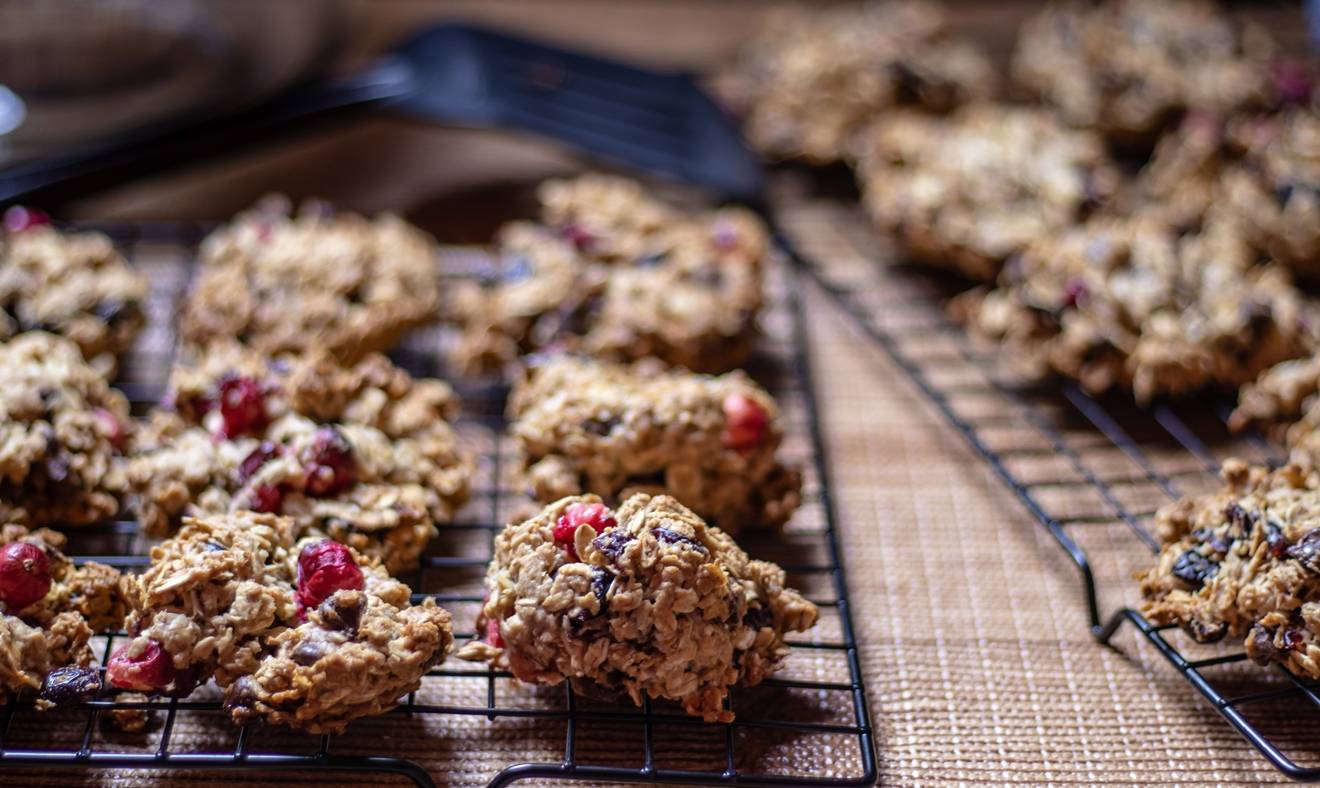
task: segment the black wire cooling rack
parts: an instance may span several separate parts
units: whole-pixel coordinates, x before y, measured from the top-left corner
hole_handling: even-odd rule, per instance
[[[403,778],[419,786],[433,786],[431,771],[444,772],[448,781],[505,785],[524,779],[758,785],[870,785],[877,779],[875,752],[844,573],[796,276],[787,265],[771,270],[760,352],[750,372],[778,398],[785,422],[785,455],[804,466],[804,505],[781,537],[744,534],[739,540],[752,556],[778,561],[822,612],[818,626],[796,640],[782,671],[758,687],[735,690],[730,701],[736,721],[713,725],[685,715],[676,704],[655,701],[639,709],[582,696],[568,687],[542,688],[523,685],[508,674],[451,658],[428,674],[421,689],[389,715],[355,722],[343,736],[313,736],[254,726],[234,727],[222,716],[214,688],[203,687],[188,698],[127,702],[107,690],[84,706],[38,713],[28,697],[11,698],[0,716],[0,778],[22,768],[86,770],[287,771],[320,783],[331,771]],[[528,501],[506,478],[512,451],[502,436],[504,392],[497,385],[452,379],[465,405],[456,429],[479,460],[472,501],[431,545],[420,570],[402,578],[416,590],[415,598],[432,597],[451,611],[459,627],[475,620],[494,533]],[[172,318],[191,272],[192,249],[208,227],[172,224],[93,225],[109,234],[152,281],[148,328],[116,381],[140,415],[158,400],[173,354]],[[126,520],[72,534],[69,551],[76,561],[95,560],[135,572],[149,563],[135,524]],[[436,328],[413,336],[394,358],[416,375],[442,375],[445,331]],[[147,733],[127,735],[104,723],[113,714],[132,710],[152,715]],[[446,249],[444,271],[475,271],[490,265],[474,250]],[[98,635],[103,663],[124,633]],[[460,643],[474,633],[459,631]]]
[[[1078,574],[1093,636],[1107,645],[1128,622],[1240,733],[1283,773],[1297,780],[1320,781],[1320,747],[1277,722],[1302,717],[1320,722],[1320,684],[1303,680],[1280,668],[1268,671],[1252,666],[1239,648],[1198,645],[1175,627],[1154,625],[1130,606],[1135,587],[1131,572],[1147,567],[1159,545],[1151,527],[1156,508],[1185,495],[1217,489],[1219,464],[1230,456],[1277,465],[1282,451],[1257,435],[1234,436],[1224,424],[1232,402],[1163,403],[1144,408],[1118,397],[1096,398],[1071,383],[1027,383],[994,347],[971,338],[941,308],[951,284],[928,269],[900,263],[898,251],[868,231],[854,201],[788,200],[780,211],[781,227],[804,256],[795,260],[918,387],[1065,552]]]

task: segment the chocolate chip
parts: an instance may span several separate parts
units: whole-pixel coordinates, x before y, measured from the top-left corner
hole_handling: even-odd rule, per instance
[[[70,666],[55,669],[47,675],[40,690],[40,698],[57,706],[85,703],[95,697],[102,687],[102,681],[98,669]]]
[[[1307,533],[1301,540],[1285,549],[1287,556],[1297,560],[1309,571],[1320,574],[1320,528]]]
[[[1176,561],[1172,570],[1174,575],[1195,588],[1200,588],[1206,580],[1212,577],[1217,573],[1218,565],[1212,562],[1204,556],[1194,550],[1189,549],[1180,555]]]
[[[660,527],[653,530],[654,535],[661,541],[668,544],[683,544],[700,551],[704,553],[708,552],[707,548],[701,542],[666,528]]]
[[[318,610],[323,622],[328,626],[345,631],[351,634],[356,634],[366,603],[365,598],[361,592],[353,591],[346,591],[333,594],[323,602]]]
[[[616,527],[609,530],[593,539],[593,545],[611,560],[617,559],[622,553],[628,544],[635,538],[621,528]]]
[[[252,679],[248,676],[242,676],[230,685],[225,692],[222,708],[225,712],[233,714],[239,712],[234,716],[245,716],[255,705],[257,700]]]
[[[761,607],[749,607],[742,620],[746,626],[754,630],[758,630],[773,625],[774,619],[773,612],[767,608]]]
[[[1245,642],[1245,649],[1249,658],[1259,665],[1265,665],[1277,658],[1280,652],[1274,645],[1274,631],[1256,625],[1250,632]]]
[[[314,640],[302,643],[292,650],[291,657],[296,664],[306,667],[313,665],[328,652],[327,646],[323,642]]]

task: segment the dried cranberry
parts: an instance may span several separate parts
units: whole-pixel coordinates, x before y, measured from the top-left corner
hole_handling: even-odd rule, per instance
[[[608,508],[599,503],[575,503],[568,506],[555,525],[553,531],[554,540],[564,547],[571,560],[578,561],[574,540],[574,535],[581,525],[588,525],[598,534],[616,526],[617,522]]]
[[[106,438],[115,449],[122,449],[127,434],[123,424],[115,414],[105,408],[98,408],[93,412],[101,425]]]
[[[155,640],[151,640],[137,655],[129,654],[135,643],[131,642],[120,647],[112,654],[107,667],[107,678],[112,685],[118,688],[146,692],[158,692],[168,689],[176,680],[176,670],[170,657]]]
[[[49,215],[42,211],[21,206],[12,206],[4,212],[4,228],[10,232],[16,233],[36,227],[52,224]]]
[[[307,608],[316,607],[340,589],[361,590],[364,586],[364,576],[348,548],[340,543],[328,539],[310,544],[303,548],[298,558],[297,583],[299,604]]]
[[[496,619],[487,619],[486,626],[485,642],[490,645],[496,648],[504,648],[505,644],[500,627],[500,622]]]
[[[1195,588],[1200,588],[1206,580],[1214,576],[1218,570],[1218,565],[1194,550],[1189,549],[1180,555],[1176,560],[1172,571],[1174,575]]]
[[[283,497],[283,491],[278,485],[257,485],[249,492],[248,509],[252,512],[278,514],[282,513]]]
[[[766,410],[755,400],[745,394],[733,393],[724,398],[722,406],[726,421],[723,439],[725,445],[740,451],[754,448],[760,444],[765,436],[769,420]]]
[[[1285,649],[1291,650],[1295,650],[1301,647],[1304,641],[1304,637],[1302,633],[1295,629],[1286,629],[1283,634],[1283,645]]]
[[[341,431],[332,426],[324,426],[317,430],[310,445],[302,451],[301,459],[306,471],[304,486],[306,494],[315,497],[327,497],[350,487],[356,480],[356,465],[351,444]]]
[[[258,432],[265,426],[267,419],[263,392],[260,384],[252,378],[237,376],[229,376],[219,382],[219,409],[223,419],[224,436],[231,438],[241,435]]]
[[[1287,555],[1290,545],[1280,528],[1272,523],[1266,523],[1266,541],[1270,555],[1274,558],[1282,558]]]
[[[1079,277],[1070,277],[1065,284],[1062,305],[1065,308],[1076,308],[1081,300],[1086,298],[1089,292],[1088,287],[1085,281]]]
[[[595,236],[585,228],[578,224],[573,223],[565,226],[562,231],[563,237],[572,244],[580,251],[587,251],[595,244],[596,240]]]
[[[282,447],[278,444],[270,442],[262,442],[243,459],[238,469],[238,480],[240,484],[244,483],[257,473],[266,463],[282,454]]]
[[[14,542],[4,546],[0,553],[0,599],[10,613],[19,611],[44,598],[51,586],[51,572],[49,560],[44,550],[36,545],[26,542]]]

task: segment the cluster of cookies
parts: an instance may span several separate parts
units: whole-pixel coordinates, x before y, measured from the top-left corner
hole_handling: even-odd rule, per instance
[[[1165,550],[1142,580],[1146,614],[1159,623],[1179,623],[1200,641],[1243,636],[1250,656],[1320,678],[1320,542],[1320,314],[1308,288],[1320,273],[1320,123],[1314,61],[1285,59],[1267,32],[1205,0],[1059,0],[1024,23],[1002,81],[962,65],[969,56],[948,57],[943,71],[929,70],[926,59],[971,46],[952,39],[939,7],[923,2],[882,2],[769,21],[744,58],[745,115],[750,141],[770,157],[849,162],[856,170],[865,209],[878,228],[896,238],[911,259],[949,269],[976,286],[953,301],[953,310],[974,332],[998,342],[1030,374],[1068,377],[1092,393],[1125,392],[1140,401],[1238,389],[1233,429],[1264,428],[1287,443],[1293,463],[1275,471],[1230,460],[1224,467],[1224,490],[1177,503],[1157,515]]]
[[[545,510],[499,534],[475,638],[460,655],[508,669],[526,682],[575,684],[632,698],[670,699],[708,720],[726,720],[729,688],[759,683],[786,658],[785,633],[810,628],[817,609],[785,584],[783,569],[748,557],[727,534],[746,528],[779,529],[800,503],[801,473],[776,457],[783,436],[774,399],[737,368],[753,351],[769,250],[766,229],[749,213],[734,208],[694,214],[653,198],[632,180],[588,175],[542,186],[542,216],[503,228],[487,275],[459,280],[442,272],[434,239],[396,217],[365,218],[268,198],[204,240],[198,274],[178,320],[180,344],[164,398],[139,420],[107,377],[142,325],[147,285],[99,234],[59,232],[37,213],[14,208],[0,243],[0,287],[7,335],[0,348],[0,524],[0,623],[5,627],[0,689],[37,689],[41,704],[84,701],[103,689],[87,640],[96,631],[123,629],[128,635],[106,664],[104,681],[120,692],[180,697],[213,680],[234,722],[264,721],[314,732],[339,732],[354,719],[392,709],[453,649],[450,615],[425,597],[420,604],[394,575],[417,568],[429,543],[466,503],[475,464],[453,427],[461,403],[445,381],[412,377],[382,354],[416,326],[447,321],[455,327],[452,362],[472,374],[513,373],[508,415],[521,478]],[[59,530],[88,525],[130,515],[156,543],[146,572],[128,576],[91,562],[76,567],[61,555]],[[124,726],[141,726],[141,715],[117,715]]]

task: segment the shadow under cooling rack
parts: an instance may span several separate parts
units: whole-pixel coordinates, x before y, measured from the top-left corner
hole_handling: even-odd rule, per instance
[[[729,702],[737,718],[730,724],[711,724],[686,716],[676,704],[650,701],[640,708],[579,694],[570,687],[525,686],[508,674],[451,658],[434,669],[398,709],[381,717],[356,721],[343,736],[314,736],[255,726],[233,727],[222,713],[214,686],[203,686],[186,699],[131,702],[107,690],[85,706],[38,713],[27,696],[9,700],[0,717],[0,775],[24,766],[84,770],[289,771],[391,774],[425,787],[433,784],[431,773],[446,773],[449,780],[505,785],[525,778],[694,784],[785,785],[868,785],[877,779],[875,751],[843,568],[797,281],[798,271],[775,265],[769,275],[762,341],[750,373],[778,398],[785,424],[784,454],[804,468],[804,503],[781,536],[745,534],[739,540],[752,556],[777,561],[822,612],[817,628],[798,636],[781,671],[757,687],[735,689]],[[451,378],[465,408],[455,428],[478,460],[472,500],[429,546],[420,569],[402,577],[422,597],[434,598],[454,614],[459,643],[475,635],[469,628],[483,597],[482,581],[496,530],[530,503],[511,479],[512,449],[504,437],[504,389],[495,383]],[[194,246],[207,227],[165,224],[100,225],[152,282],[148,327],[117,381],[140,415],[159,399],[173,355],[172,317],[188,283]],[[129,519],[71,534],[69,551],[76,561],[97,560],[131,572],[147,566],[149,545]],[[440,328],[417,332],[392,356],[414,374],[444,375],[443,351],[450,337]],[[479,251],[450,248],[440,254],[443,276],[464,276],[492,265]],[[152,720],[144,733],[126,735],[103,722],[132,709],[148,712]],[[103,662],[123,633],[102,633],[96,642]]]
[[[1217,490],[1220,463],[1231,456],[1277,465],[1282,451],[1257,435],[1234,436],[1225,425],[1229,401],[1180,402],[1138,407],[1127,397],[1092,397],[1074,383],[1030,383],[1017,376],[994,346],[971,338],[943,312],[949,288],[927,269],[895,262],[898,254],[870,231],[853,201],[787,200],[777,209],[780,228],[796,252],[795,261],[905,373],[1061,548],[1077,571],[1092,634],[1106,644],[1129,622],[1213,707],[1278,769],[1296,780],[1320,781],[1320,753],[1312,737],[1298,731],[1320,722],[1320,685],[1297,678],[1281,668],[1266,670],[1251,665],[1240,649],[1196,644],[1175,627],[1153,625],[1131,606],[1136,589],[1130,573],[1149,565],[1159,545],[1151,527],[1156,509],[1180,497]]]

